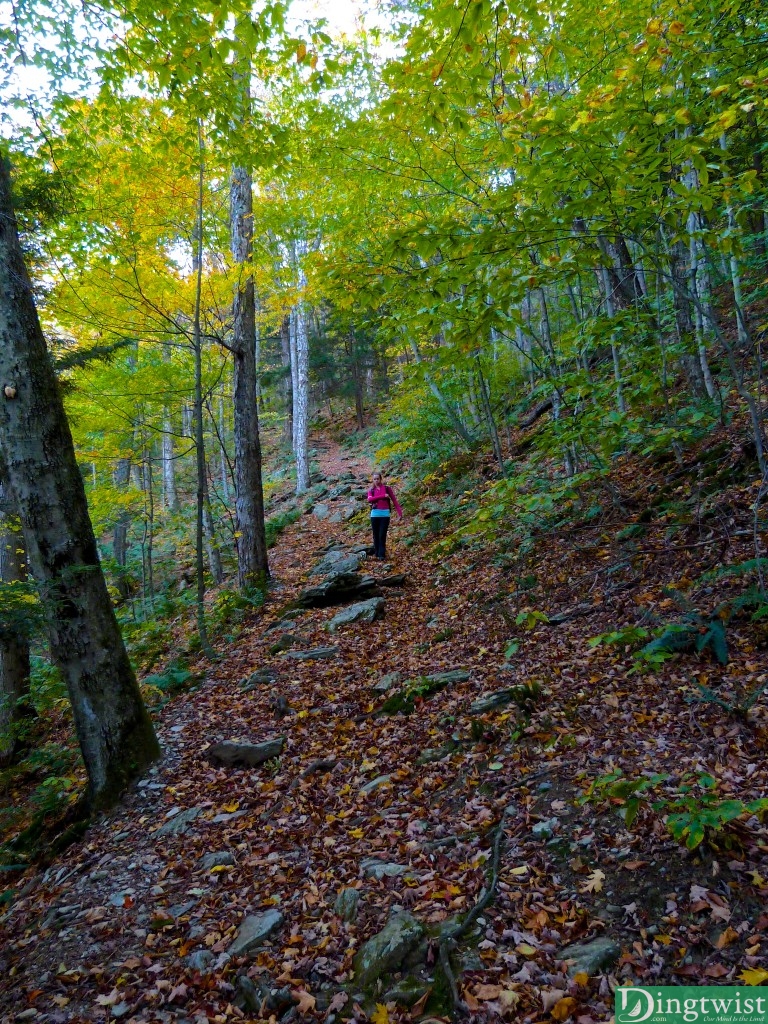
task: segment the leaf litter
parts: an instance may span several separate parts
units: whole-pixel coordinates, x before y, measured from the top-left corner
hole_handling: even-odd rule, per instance
[[[466,913],[483,897],[496,826],[503,816],[504,838],[495,896],[452,959],[465,1009],[476,1018],[593,1022],[610,1016],[616,984],[767,983],[768,841],[760,816],[742,816],[690,851],[673,839],[650,798],[630,826],[620,819],[623,796],[584,800],[592,782],[620,769],[627,780],[667,773],[658,795],[669,802],[687,777],[706,772],[715,778],[723,799],[752,800],[766,793],[766,713],[758,701],[747,719],[727,715],[713,703],[690,703],[702,684],[735,701],[768,671],[760,625],[736,621],[727,666],[701,654],[640,671],[629,647],[588,645],[589,638],[643,618],[672,615],[671,586],[714,606],[733,583],[696,584],[706,570],[750,557],[747,531],[755,488],[747,484],[724,495],[708,547],[666,540],[618,542],[615,523],[603,519],[574,540],[566,531],[514,561],[512,569],[487,550],[460,549],[436,562],[423,542],[406,549],[395,527],[391,563],[408,578],[400,594],[387,595],[384,619],[337,632],[335,659],[303,662],[270,652],[276,624],[331,541],[358,542],[364,535],[306,516],[285,532],[272,554],[276,587],[268,604],[213,667],[199,666],[205,685],[175,698],[158,716],[164,759],[115,811],[49,867],[25,872],[2,919],[0,1005],[19,1021],[215,1021],[293,1018],[444,1019],[450,1009],[429,990],[409,1006],[384,998],[389,979],[365,1000],[354,988],[352,957],[394,914],[406,911],[433,929]],[[456,667],[469,669],[469,679],[415,700],[413,714],[377,714],[383,699],[372,687],[389,672],[410,680]],[[263,741],[286,736],[282,756],[255,769],[216,768],[205,759],[206,748],[223,740]],[[246,917],[278,911],[281,923],[252,953],[233,958],[228,951]],[[538,684],[538,700],[471,715],[474,700],[512,684]],[[326,645],[331,609],[304,613],[290,624],[305,649]],[[605,964],[579,970],[568,951],[601,938],[614,940],[616,952]],[[254,1011],[242,1008],[243,977],[286,997]],[[641,508],[647,497],[628,463],[613,480]],[[356,920],[346,922],[333,908],[346,887],[361,893]],[[265,667],[274,671],[275,682],[243,690],[242,679]],[[328,475],[342,464],[330,443],[321,459]],[[523,575],[548,582],[519,591]],[[438,949],[430,942],[424,959],[434,966]],[[523,626],[512,627],[521,607],[529,610]],[[177,831],[163,827],[191,811]]]

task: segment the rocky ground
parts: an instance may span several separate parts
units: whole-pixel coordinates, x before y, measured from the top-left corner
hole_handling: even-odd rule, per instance
[[[588,638],[666,606],[665,586],[708,568],[695,536],[617,539],[617,529],[604,521],[521,564],[469,547],[441,557],[415,536],[432,509],[427,499],[392,528],[389,563],[366,559],[367,529],[363,507],[369,467],[328,444],[320,456],[323,476],[305,515],[282,536],[272,558],[274,581],[269,600],[196,688],[173,699],[158,716],[164,757],[115,810],[45,870],[26,871],[2,919],[0,1005],[8,1021],[189,1021],[340,1019],[390,1021],[464,1014],[524,1021],[573,1019],[581,1024],[610,1019],[616,984],[766,984],[766,829],[745,803],[765,794],[766,717],[759,701],[747,717],[689,699],[701,680],[731,702],[767,667],[756,626],[737,624],[729,665],[720,667],[707,654],[639,672],[628,648],[589,647]],[[621,820],[628,793],[588,785],[619,769],[634,781],[665,773],[654,794],[670,806],[686,779],[712,773],[720,799],[742,800],[745,811],[689,853],[665,828],[665,812],[634,789],[638,816]],[[734,536],[750,516],[751,493],[730,495],[729,558],[748,557],[748,541]]]

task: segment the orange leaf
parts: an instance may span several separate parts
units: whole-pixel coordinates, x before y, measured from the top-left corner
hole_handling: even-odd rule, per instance
[[[577,1005],[576,999],[572,997],[566,997],[562,999],[552,1008],[551,1013],[552,1018],[557,1021],[565,1021],[573,1012]]]

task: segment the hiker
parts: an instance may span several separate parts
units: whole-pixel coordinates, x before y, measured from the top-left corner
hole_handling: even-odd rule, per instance
[[[367,495],[367,499],[371,506],[371,523],[373,539],[374,555],[377,559],[382,560],[386,559],[386,539],[393,504],[400,520],[403,515],[402,510],[391,487],[383,483],[382,474],[375,471],[372,477],[372,485]]]

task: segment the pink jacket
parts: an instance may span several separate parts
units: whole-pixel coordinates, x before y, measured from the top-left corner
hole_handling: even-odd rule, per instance
[[[403,515],[402,510],[398,502],[392,489],[389,485],[379,485],[381,486],[371,488],[368,492],[367,499],[373,509],[390,509],[393,504],[400,519]]]

